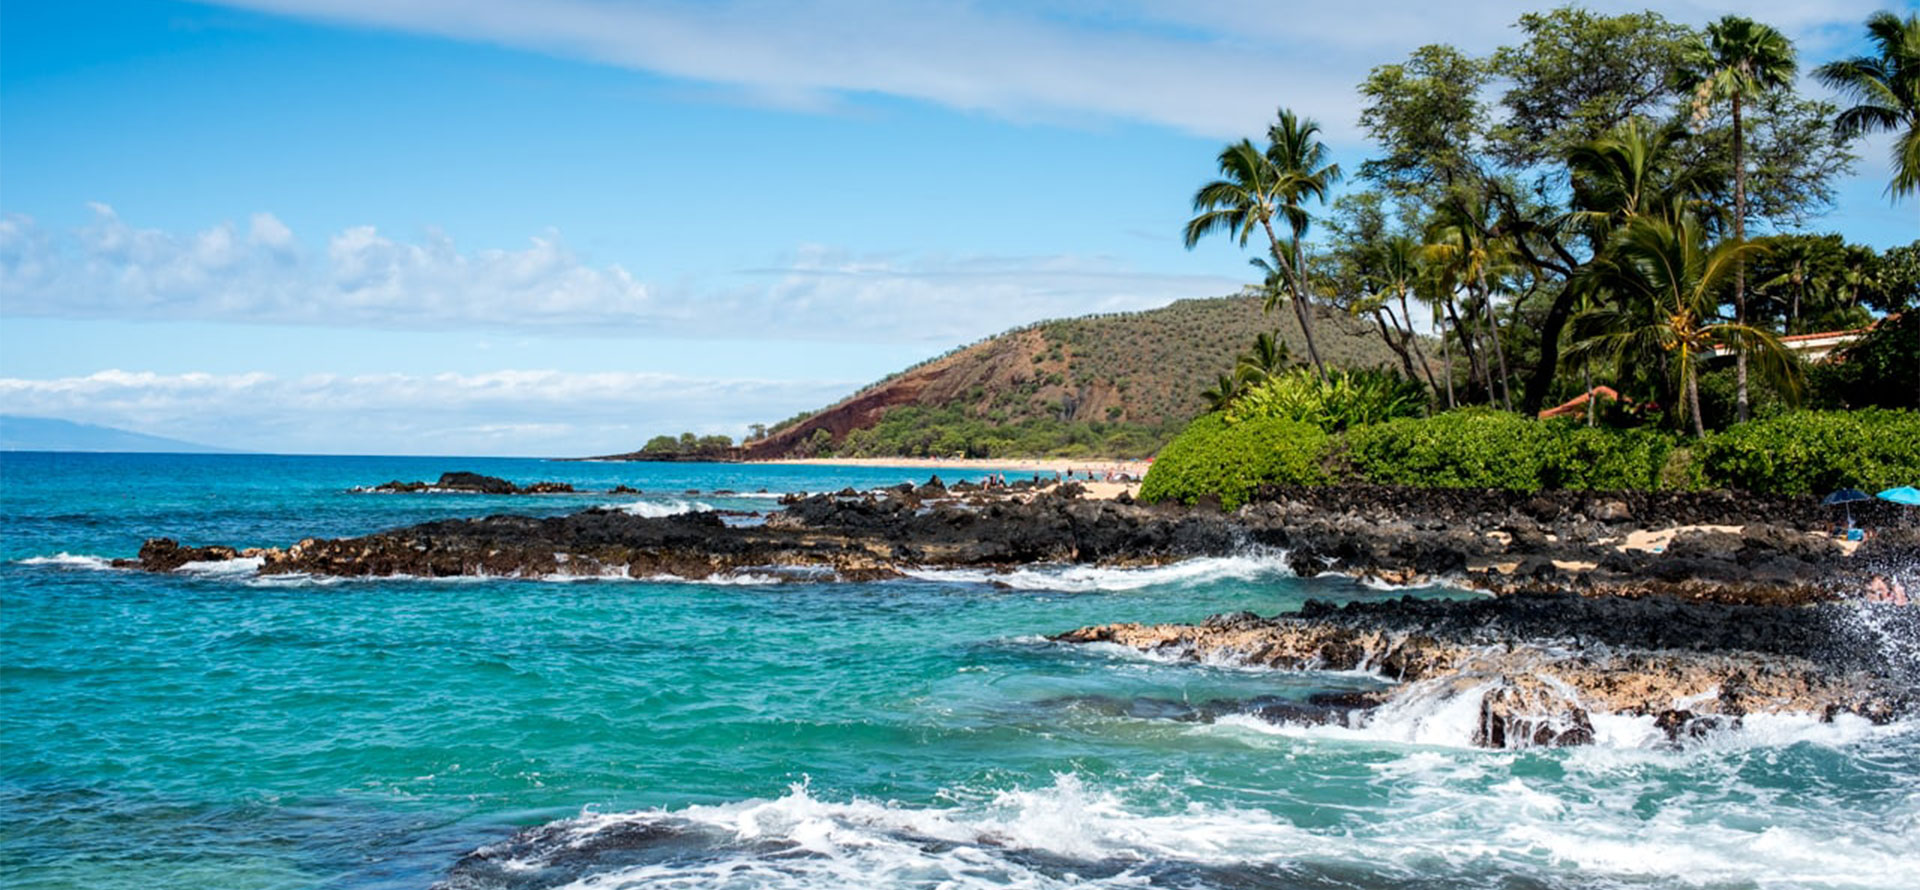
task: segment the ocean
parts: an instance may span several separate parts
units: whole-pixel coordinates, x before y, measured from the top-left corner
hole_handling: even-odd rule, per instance
[[[1383,685],[1366,673],[1286,673],[1164,661],[1113,648],[1054,645],[1045,636],[1093,623],[1196,621],[1214,613],[1407,594],[1334,577],[1296,578],[1277,554],[1257,552],[1146,569],[1033,567],[1005,576],[942,570],[877,584],[770,580],[316,580],[208,570],[164,577],[110,568],[151,536],[252,547],[363,533],[438,518],[509,512],[557,514],[605,503],[653,516],[692,509],[769,510],[778,494],[925,481],[925,470],[431,458],[136,455],[5,453],[0,462],[0,882],[8,888],[1091,887],[1264,888],[1909,888],[1920,885],[1920,726],[1763,717],[1674,749],[1644,720],[1599,718],[1595,746],[1495,752],[1467,745],[1477,713],[1455,701],[1404,702],[1362,729],[1274,725],[1240,712],[1245,702]],[[371,494],[352,490],[396,479],[430,481],[450,469],[600,489],[629,484],[642,495]]]

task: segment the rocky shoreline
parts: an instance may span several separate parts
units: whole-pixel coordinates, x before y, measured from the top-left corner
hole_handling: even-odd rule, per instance
[[[1870,577],[1911,575],[1920,543],[1915,529],[1888,529],[1851,553],[1828,534],[1823,510],[1797,500],[1748,498],[1724,493],[1589,495],[1367,488],[1270,490],[1239,511],[1082,498],[1078,486],[947,487],[934,480],[923,486],[786,497],[777,511],[742,523],[709,511],[648,519],[605,507],[549,518],[506,515],[432,522],[354,538],[304,540],[285,548],[247,549],[149,540],[125,567],[164,572],[211,561],[257,558],[263,575],[709,578],[748,573],[871,581],[926,567],[1012,568],[1045,563],[1143,565],[1264,548],[1282,554],[1296,574],[1339,573],[1405,585],[1445,582],[1497,595],[1462,601],[1403,600],[1385,604],[1312,605],[1301,613],[1264,618],[1242,613],[1184,626],[1109,625],[1056,636],[1064,643],[1111,643],[1170,657],[1291,669],[1372,670],[1412,692],[1268,706],[1270,719],[1359,722],[1403,694],[1482,697],[1474,744],[1499,747],[1590,743],[1595,713],[1649,716],[1675,740],[1766,711],[1859,716],[1880,722],[1909,711],[1914,703],[1914,665],[1867,657],[1840,624]],[[1909,645],[1919,638],[1908,608],[1871,606],[1896,616],[1891,625]]]
[[[1735,728],[1753,714],[1807,714],[1829,721],[1848,713],[1880,724],[1912,711],[1918,695],[1910,652],[1887,648],[1858,622],[1858,605],[1791,606],[1694,603],[1661,596],[1637,599],[1528,593],[1466,600],[1398,600],[1334,605],[1311,601],[1299,612],[1264,618],[1248,613],[1220,615],[1196,625],[1106,625],[1077,629],[1050,639],[1069,644],[1113,644],[1170,659],[1286,670],[1370,671],[1397,684],[1386,691],[1265,704],[1252,712],[1272,722],[1364,726],[1395,705],[1463,700],[1478,711],[1469,743],[1494,749],[1592,744],[1597,715],[1641,717],[1674,745],[1719,729]],[[1920,622],[1910,609],[1878,605],[1878,632],[1920,640]]]
[[[1832,600],[1920,551],[1920,530],[1888,528],[1852,554],[1828,533],[1826,510],[1801,499],[1765,499],[1718,493],[1600,495],[1380,488],[1274,489],[1231,515],[1209,508],[1085,499],[1077,484],[989,489],[966,483],[949,488],[935,481],[876,491],[790,496],[762,522],[738,523],[711,511],[650,519],[603,507],[551,519],[509,515],[441,521],[353,538],[304,540],[290,547],[242,551],[224,547],[183,547],[167,538],[150,540],[127,566],[167,572],[186,562],[259,556],[263,574],[545,577],[553,574],[704,577],[765,567],[832,569],[851,579],[895,577],[905,570],[932,566],[1010,568],[1035,563],[1151,564],[1262,547],[1282,551],[1297,574],[1341,573],[1405,586],[1446,581],[1498,593],[1570,591],[1591,595],[1671,595],[1718,602],[1791,604]]]

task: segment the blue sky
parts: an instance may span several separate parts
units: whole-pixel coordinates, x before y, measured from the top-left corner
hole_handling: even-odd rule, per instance
[[[1245,257],[1223,242],[1185,251],[1176,234],[1223,141],[1259,132],[1282,103],[1318,118],[1349,167],[1365,157],[1352,86],[1371,68],[1436,40],[1481,53],[1506,40],[1522,4],[1371,4],[1363,21],[1325,3],[788,2],[620,3],[606,0],[249,0],[215,3],[3,2],[0,24],[0,412],[52,416],[247,449],[296,452],[574,454],[630,449],[655,432],[728,432],[828,403],[860,383],[1018,323],[1233,292],[1246,275]],[[1869,143],[1835,213],[1816,224],[1881,247],[1913,239],[1916,209],[1886,203],[1884,146]],[[1788,31],[1809,63],[1852,52],[1871,3],[1766,1],[1739,9]],[[1663,4],[1667,16],[1696,24],[1733,9],[1733,4]]]

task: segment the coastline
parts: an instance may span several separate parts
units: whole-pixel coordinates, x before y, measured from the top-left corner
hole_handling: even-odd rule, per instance
[[[1112,500],[1123,494],[1137,496],[1140,484],[1151,464],[1150,460],[1130,459],[1011,458],[1005,459],[885,457],[867,458],[830,458],[789,458],[745,461],[751,464],[841,467],[875,467],[924,469],[936,475],[941,471],[997,471],[1007,473],[1009,482],[1017,481],[1025,475],[1068,477],[1069,473],[1086,488],[1085,496],[1094,499]],[[1125,475],[1130,481],[1107,481],[1110,474],[1115,477]]]

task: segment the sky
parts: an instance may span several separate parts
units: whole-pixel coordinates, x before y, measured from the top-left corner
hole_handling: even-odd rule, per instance
[[[621,2],[614,0],[246,0],[206,3],[0,0],[0,412],[106,425],[238,449],[287,453],[581,455],[633,450],[658,433],[732,434],[818,407],[899,368],[1026,322],[1235,293],[1250,276],[1245,254],[1224,240],[1184,249],[1179,231],[1224,142],[1261,134],[1280,105],[1315,118],[1349,170],[1368,156],[1355,89],[1370,69],[1436,41],[1481,54],[1513,39],[1512,21],[1541,4],[1377,1],[1363,7],[1280,0]],[[1782,28],[1810,65],[1866,51],[1861,22],[1881,3],[1757,0],[1655,4],[1670,19],[1697,25],[1736,11]],[[1920,235],[1920,209],[1885,199],[1887,142],[1871,142],[1819,229],[1884,248]],[[1596,11],[1636,10],[1645,4],[1591,2]]]

